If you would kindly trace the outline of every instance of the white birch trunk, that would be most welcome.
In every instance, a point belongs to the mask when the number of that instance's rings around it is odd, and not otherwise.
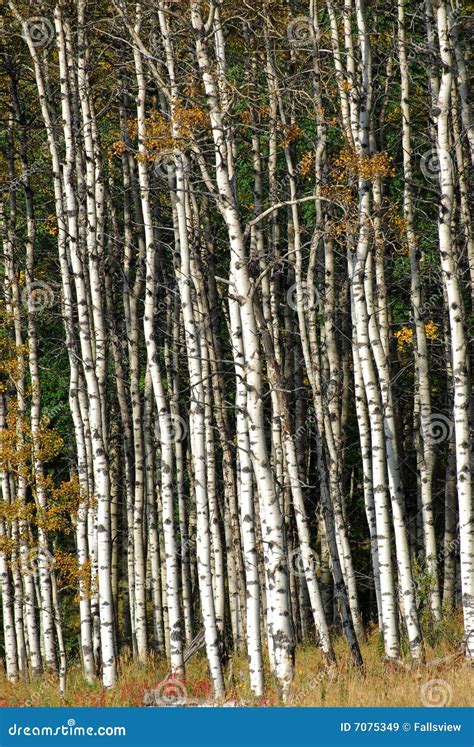
[[[437,104],[436,129],[441,197],[439,206],[438,229],[440,258],[444,284],[447,296],[451,346],[454,397],[453,411],[456,454],[457,487],[459,511],[462,603],[466,641],[466,655],[471,661],[474,657],[474,510],[472,496],[470,453],[470,394],[468,366],[467,343],[463,317],[462,300],[459,284],[451,225],[454,203],[454,176],[450,150],[449,121],[453,61],[450,47],[446,0],[436,0],[436,21],[442,65],[441,79]]]

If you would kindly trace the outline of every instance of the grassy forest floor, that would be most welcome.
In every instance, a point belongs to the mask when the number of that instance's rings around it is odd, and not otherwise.
[[[426,664],[419,668],[410,668],[407,657],[405,665],[395,668],[386,666],[381,658],[382,648],[377,630],[369,631],[367,641],[361,646],[366,671],[359,671],[351,665],[344,640],[340,638],[335,642],[339,671],[332,680],[325,673],[319,649],[313,643],[297,647],[295,669],[296,674],[287,705],[292,706],[437,706],[471,706],[474,689],[474,669],[467,664],[460,649],[462,626],[460,618],[452,617],[443,622],[441,630],[431,632],[425,645]],[[150,659],[145,665],[139,666],[128,657],[122,656],[118,686],[105,692],[99,682],[91,686],[85,682],[79,665],[69,668],[65,697],[60,697],[56,678],[46,676],[33,682],[10,683],[0,674],[0,706],[142,706],[146,692],[155,689],[165,697],[179,696],[177,705],[213,705],[205,655],[201,653],[196,655],[187,663],[185,680],[163,685],[167,672],[166,661]],[[252,697],[248,682],[248,671],[245,657],[239,657],[226,667],[226,703],[234,705],[276,706],[281,705],[277,690],[268,675],[266,693],[259,701]]]

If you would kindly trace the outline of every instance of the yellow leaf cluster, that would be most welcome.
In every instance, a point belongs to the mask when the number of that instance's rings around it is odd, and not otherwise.
[[[280,147],[285,148],[292,143],[297,141],[303,134],[303,130],[296,124],[292,124],[284,129],[284,137],[280,143]]]
[[[391,156],[386,151],[367,156],[361,156],[352,149],[344,148],[334,160],[332,172],[333,180],[338,184],[343,184],[347,179],[355,176],[370,181],[379,178],[392,177],[395,173]]]
[[[138,156],[141,160],[148,161],[154,160],[158,154],[176,149],[185,149],[197,134],[210,127],[210,118],[208,113],[198,105],[185,107],[178,101],[174,108],[174,119],[170,120],[155,109],[150,110],[144,122],[145,128],[145,153]],[[136,139],[138,135],[138,119],[132,119],[128,126],[128,131],[132,139]],[[116,141],[112,147],[112,152],[116,155],[121,155],[127,147],[123,141]],[[177,125],[179,134],[177,138],[173,134],[173,125]]]
[[[210,127],[210,118],[208,112],[196,105],[191,107],[184,107],[179,104],[175,106],[175,116],[174,123],[178,125],[181,138],[185,139],[186,141],[191,140],[194,135],[199,131],[205,130]]]
[[[15,547],[15,543],[13,539],[5,535],[0,537],[0,553],[2,553],[8,557],[10,557]]]
[[[57,220],[55,214],[49,214],[46,218],[44,222],[44,226],[46,230],[51,236],[56,237],[58,233]]]
[[[246,109],[241,112],[240,115],[242,122],[246,125],[250,125],[254,121],[261,121],[268,117],[271,111],[270,107],[266,104],[260,104],[255,108],[250,111],[250,109]]]
[[[121,140],[117,140],[112,143],[110,147],[112,156],[119,157],[120,157],[127,151],[127,147],[123,141]]]
[[[302,156],[298,165],[298,170],[300,174],[304,177],[306,177],[310,175],[312,171],[313,167],[313,155],[311,151],[306,151]]]
[[[413,340],[414,332],[412,328],[407,327],[403,327],[394,333],[397,340],[397,348],[401,353],[405,348],[405,346],[413,344]]]
[[[0,466],[6,470],[22,471],[23,475],[29,482],[33,482],[32,466],[35,456],[45,462],[50,461],[60,453],[63,445],[63,439],[57,431],[48,427],[47,423],[43,421],[35,434],[32,433],[31,424],[25,416],[20,415],[16,401],[10,401],[6,421],[6,426],[0,434]]]
[[[70,587],[75,588],[78,586],[80,574],[77,557],[73,554],[56,549],[54,554],[55,560],[55,570],[57,574],[57,582],[58,588]]]
[[[438,339],[439,335],[439,327],[431,320],[425,323],[425,332],[428,339],[434,340]]]
[[[369,34],[369,37],[372,45],[381,47],[387,45],[391,46],[393,43],[393,34],[389,31],[384,31],[382,32],[373,32]]]
[[[20,379],[23,365],[22,358],[27,355],[28,349],[27,345],[16,345],[9,337],[0,337],[0,376],[10,380],[11,382],[16,383]],[[7,381],[0,381],[0,392],[5,392],[8,388]]]
[[[0,500],[0,517],[8,524],[9,524],[20,519],[25,520],[30,520],[34,512],[34,504],[25,504],[21,499],[17,499],[9,503],[4,500]]]
[[[187,98],[195,100],[201,98],[205,96],[205,88],[203,82],[199,79],[193,76],[190,76],[185,84],[183,88],[183,93]]]
[[[405,234],[407,227],[407,223],[405,218],[398,213],[391,211],[388,214],[388,219],[390,227],[399,235],[401,236]]]
[[[81,566],[77,565],[75,576],[70,576],[70,584],[79,586],[82,593],[77,595],[77,602],[81,596],[84,598],[90,598],[98,592],[98,575],[93,573],[92,563],[90,559],[88,559]]]
[[[321,188],[321,196],[331,201],[337,202],[341,202],[349,204],[354,202],[354,196],[352,191],[349,187],[342,185],[336,185],[323,185]]]
[[[388,123],[395,123],[400,121],[402,112],[401,111],[401,107],[399,106],[395,106],[397,107],[393,107],[390,111],[388,111],[385,118]]]
[[[414,338],[414,332],[413,328],[403,327],[394,333],[397,340],[397,347],[399,351],[403,351],[407,345],[412,345]],[[425,332],[428,339],[434,340],[438,339],[439,333],[439,327],[431,320],[425,323]]]

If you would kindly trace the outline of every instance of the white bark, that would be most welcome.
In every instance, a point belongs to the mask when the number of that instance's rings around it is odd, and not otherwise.
[[[436,129],[441,195],[439,207],[438,228],[440,259],[447,298],[451,345],[454,399],[453,412],[456,453],[456,475],[459,511],[460,551],[462,602],[465,634],[467,643],[466,654],[469,659],[474,659],[474,510],[472,498],[470,455],[470,412],[469,401],[470,395],[467,347],[462,300],[456,268],[456,261],[451,224],[454,202],[454,176],[450,150],[449,121],[453,61],[450,47],[446,0],[439,0],[436,4],[436,21],[442,65],[441,77],[437,105],[439,112],[436,118]]]
[[[172,425],[164,392],[157,345],[155,339],[154,320],[156,284],[156,254],[155,239],[150,206],[149,181],[146,162],[141,157],[138,161],[138,170],[146,249],[145,311],[143,321],[148,365],[150,372],[158,415],[161,449],[161,496],[163,516],[163,529],[166,558],[166,587],[169,624],[170,660],[173,673],[180,675],[183,671],[182,647],[177,559],[173,512],[173,476]],[[143,157],[145,153],[145,108],[146,86],[141,54],[135,49],[134,56],[138,90],[137,105],[139,152]],[[136,32],[140,30],[140,22],[137,18]]]

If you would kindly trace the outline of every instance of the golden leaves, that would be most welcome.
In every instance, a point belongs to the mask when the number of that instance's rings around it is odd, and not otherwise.
[[[311,151],[305,151],[302,155],[298,165],[298,172],[305,178],[311,174],[313,170],[313,155]]]
[[[343,207],[345,211],[344,219],[331,219],[327,221],[326,230],[331,237],[337,239],[344,235],[353,234],[357,231],[359,223],[359,216],[356,210],[356,190],[358,179],[369,181],[393,176],[395,172],[391,156],[386,152],[375,153],[369,156],[359,156],[354,149],[343,148],[335,158],[329,164],[328,182],[320,187],[320,192],[322,197]]]
[[[117,140],[111,143],[110,149],[112,156],[120,157],[127,152],[127,147],[125,143],[121,140]]]
[[[49,531],[60,531],[68,535],[72,530],[72,518],[76,514],[79,502],[79,487],[76,479],[62,483],[57,487],[50,476],[41,479],[37,479],[36,484],[32,489],[33,496],[36,500],[25,503],[23,499],[18,498],[10,503],[4,500],[0,501],[0,516],[9,525],[18,520],[25,521]],[[41,506],[38,501],[38,493],[40,489],[46,505]]]
[[[56,430],[50,428],[44,419],[34,434],[30,423],[26,417],[20,414],[16,401],[12,400],[9,404],[9,409],[6,419],[6,426],[0,434],[0,465],[3,469],[21,472],[28,481],[33,481],[33,476],[30,469],[36,457],[45,462],[50,461],[60,453],[63,445],[63,439]]]
[[[15,541],[11,538],[5,535],[0,537],[0,552],[8,557],[10,557],[16,546]]]
[[[431,340],[436,340],[439,336],[439,327],[431,319],[425,323],[425,333],[427,338]]]
[[[16,345],[14,341],[10,338],[6,336],[0,336],[0,375],[3,375],[8,380],[15,384],[20,380],[23,368],[23,359],[28,353],[28,345]],[[8,388],[7,381],[0,381],[0,392],[5,392]],[[12,315],[8,315],[12,317],[10,321],[14,321]],[[5,318],[8,316],[5,312]]]
[[[404,352],[408,345],[413,345],[414,337],[414,328],[404,326],[393,334],[397,340],[397,348],[399,352]],[[439,327],[431,319],[424,324],[426,337],[431,340],[436,340],[439,336]]]
[[[292,124],[284,129],[284,136],[282,141],[280,141],[280,147],[285,148],[292,143],[297,141],[303,134],[303,130],[296,124]]]
[[[243,124],[247,126],[254,124],[260,123],[261,124],[270,117],[271,113],[271,107],[266,103],[262,103],[255,106],[251,109],[247,108],[240,112],[240,117]]]
[[[76,556],[71,553],[56,549],[54,555],[55,563],[54,565],[57,576],[57,585],[59,589],[63,589],[67,587],[73,588],[77,588],[79,583],[80,573],[79,565]]]
[[[141,124],[144,126],[145,134],[144,142],[145,154],[139,156],[140,160],[153,160],[157,154],[163,151],[170,150],[176,147],[176,142],[171,133],[171,122],[157,110],[152,109]],[[139,123],[136,118],[130,120],[128,126],[128,131],[132,141],[138,138]]]
[[[184,107],[180,104],[175,105],[175,112],[174,123],[177,124],[180,132],[180,137],[186,140],[191,140],[199,130],[207,130],[210,126],[210,118],[208,112],[196,105],[191,107]]]
[[[393,45],[394,41],[393,33],[388,30],[380,32],[373,32],[369,33],[370,43],[375,47],[379,47],[384,48],[389,47],[389,48]]]
[[[413,344],[414,331],[412,328],[404,326],[399,330],[395,331],[394,335],[397,340],[397,348],[399,352],[403,352],[406,346]]]
[[[78,590],[76,597],[76,602],[81,598],[91,598],[98,590],[98,580],[97,575],[94,571],[91,560],[87,560],[80,565],[75,554],[62,550],[56,549],[54,556],[54,565],[57,577],[57,583],[58,589],[72,588]]]
[[[173,119],[167,117],[155,109],[151,109],[143,123],[145,132],[144,141],[144,152],[136,155],[137,159],[147,162],[153,161],[161,153],[181,149],[186,149],[195,138],[210,127],[210,118],[208,112],[197,105],[183,107],[182,102],[176,102],[173,107],[174,111]],[[121,156],[129,147],[121,140],[116,140],[111,147],[112,155]],[[133,141],[137,141],[139,128],[137,119],[130,119],[128,126],[128,133]]]
[[[58,229],[56,216],[53,214],[49,214],[46,218],[44,222],[44,228],[51,236],[56,237],[58,233]]]
[[[350,188],[346,186],[338,184],[334,185],[323,185],[320,190],[321,196],[328,200],[335,202],[341,202],[347,204],[354,203],[354,196]]]
[[[385,118],[387,123],[400,123],[402,115],[402,111],[400,106],[393,106],[387,113]]]
[[[393,210],[390,210],[387,215],[389,224],[393,231],[397,234],[401,236],[405,234],[407,229],[407,222],[404,216],[401,215]]]
[[[392,157],[385,151],[367,156],[361,156],[351,149],[344,148],[333,161],[332,177],[336,184],[342,184],[352,177],[360,178],[369,181],[373,181],[379,178],[384,178],[394,176],[395,172]]]
[[[34,504],[25,504],[21,499],[17,499],[9,503],[4,500],[0,501],[0,516],[8,525],[18,520],[30,520],[34,513]]]
[[[60,453],[63,445],[63,440],[59,433],[54,429],[49,428],[44,420],[34,438],[34,442],[35,456],[39,459],[44,462],[50,461]],[[33,443],[33,435],[31,439]]]

